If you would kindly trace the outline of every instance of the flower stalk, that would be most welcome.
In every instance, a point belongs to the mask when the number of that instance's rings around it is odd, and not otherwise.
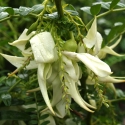
[[[63,16],[63,11],[61,3],[61,0],[54,0],[55,2],[56,7],[58,12],[59,18],[62,18]]]

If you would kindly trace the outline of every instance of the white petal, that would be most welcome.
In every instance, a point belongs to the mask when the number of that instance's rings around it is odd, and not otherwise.
[[[117,53],[109,47],[107,46],[106,46],[102,49],[101,50],[102,52],[116,56],[125,56],[125,55],[122,55]]]
[[[107,83],[106,85],[108,88],[113,90],[116,95],[116,89],[113,83]]]
[[[97,39],[94,49],[94,55],[97,55],[101,48],[102,42],[103,40],[101,35],[98,31],[97,33]]]
[[[83,39],[83,41],[85,44],[87,48],[91,48],[95,45],[97,38],[97,29],[96,18],[95,18],[90,29],[89,30],[86,37]]]
[[[120,83],[125,82],[125,80],[117,79],[114,78],[110,76],[106,76],[108,77],[98,77],[98,79],[100,82],[109,83]]]
[[[65,75],[65,77],[67,80],[67,82],[65,82],[68,88],[69,92],[69,93],[76,103],[77,103],[84,109],[90,112],[95,112],[91,110],[86,106],[87,102],[85,105],[85,102],[80,95],[76,88],[75,82],[71,79],[67,77],[69,76]],[[88,104],[90,107],[95,108],[93,107]]]
[[[48,107],[54,115],[56,113],[54,112],[49,99],[47,91],[46,82],[46,76],[48,73],[49,71],[48,69],[48,72],[47,71],[45,75],[44,73],[46,72],[44,70],[46,69],[44,69],[46,65],[42,63],[40,64],[38,64],[38,81],[40,88],[41,92],[46,103]]]
[[[109,47],[112,49],[116,47],[118,45],[122,38],[122,34],[117,41],[112,45]]]
[[[58,110],[58,113],[56,113],[57,116],[61,118],[63,118],[66,114],[66,108],[65,110],[66,105],[63,99],[56,105],[56,109]]]
[[[52,106],[55,106],[62,98],[62,93],[61,82],[59,76],[57,76],[52,83],[53,89],[53,93]]]
[[[15,42],[9,43],[9,44],[16,47],[20,50],[22,51],[22,53],[29,55],[33,54],[31,52],[31,48],[25,49],[25,45],[28,44],[26,43],[30,41],[28,41],[31,37],[32,36],[36,33],[35,32],[31,32],[27,37],[26,32],[29,30],[27,29],[26,28],[20,36],[19,39],[14,41]]]
[[[97,107],[96,102],[94,99],[89,99],[90,104],[95,107]]]
[[[104,62],[97,58],[87,53],[77,53],[73,52],[63,51],[62,53],[68,57],[72,59],[76,59],[75,60],[77,59],[81,61],[91,70],[98,76],[103,77],[105,77],[111,74],[112,74],[110,67]]]
[[[78,71],[76,72],[75,68],[71,60],[64,56],[63,55],[64,68],[65,70],[72,79],[77,82],[79,78],[79,72]],[[77,66],[77,68],[78,68],[78,67]]]
[[[35,31],[32,32],[28,35],[26,35],[26,34],[28,30],[29,29],[24,29],[23,33],[22,33],[18,39],[19,40],[29,40],[35,33]]]
[[[31,46],[34,56],[34,57],[36,61],[42,63],[40,62],[45,63],[52,62],[56,60],[57,58],[57,52],[56,50],[54,41],[50,33],[48,32],[43,32],[41,33],[40,33],[36,35],[30,39]]]
[[[0,54],[13,65],[18,68],[22,67],[24,63],[28,58],[27,57],[23,57],[11,56],[4,54]],[[30,64],[26,66],[26,69],[33,69],[37,68],[37,65],[35,61],[30,61]]]
[[[80,60],[90,69],[98,76],[103,77],[105,77],[111,74],[112,74],[110,67],[104,62],[97,58],[87,53],[81,53],[79,54],[78,52],[77,57],[79,60]]]

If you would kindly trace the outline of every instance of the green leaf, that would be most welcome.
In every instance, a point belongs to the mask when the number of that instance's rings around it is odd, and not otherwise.
[[[13,111],[9,111],[4,110],[0,111],[0,120],[30,120],[30,118],[29,114],[27,114],[23,112]]]
[[[6,12],[1,12],[0,15],[0,19],[6,18],[9,14]]]
[[[0,76],[0,84],[5,80],[6,80],[7,77],[6,76],[2,76],[1,78]]]
[[[32,6],[33,12],[38,13],[42,11],[44,7],[42,4],[36,4],[38,5],[34,5],[33,8]]]
[[[39,125],[46,125],[50,123],[50,121],[46,121],[41,124]]]
[[[110,9],[113,9],[117,4],[120,0],[112,0],[111,4],[110,5]]]
[[[67,10],[70,14],[74,16],[78,16],[80,14],[76,11],[72,10]]]
[[[48,118],[46,117],[49,117],[49,114],[45,114],[41,116],[40,117],[41,120]]]
[[[19,14],[20,13],[18,8],[13,8],[15,14]]]
[[[29,123],[30,125],[34,125],[38,124],[38,121],[36,120],[33,120],[29,121]]]
[[[75,7],[73,5],[69,4],[64,8],[67,10],[72,10],[76,11]]]
[[[109,42],[113,39],[115,38],[113,37],[117,37],[116,36],[121,34],[125,29],[125,24],[121,25],[117,25],[112,28],[108,35],[107,40]]]
[[[110,6],[111,2],[95,2],[97,3],[93,3],[93,5],[101,4],[101,7],[106,9],[110,9]]]
[[[0,12],[4,12],[4,10],[5,10],[10,7],[0,7]]]
[[[119,2],[117,5],[117,6],[122,7],[124,8],[125,6],[125,4]]]
[[[31,112],[36,110],[36,108],[30,108],[26,109],[26,112]]]
[[[6,106],[10,106],[11,104],[11,95],[9,94],[2,94],[1,97],[2,100]]]
[[[9,13],[9,15],[13,15],[14,13],[14,12],[13,8],[10,7],[8,8],[4,11]]]
[[[58,18],[58,14],[59,13],[55,12],[51,14],[45,14],[45,16],[51,19],[57,19]]]
[[[0,94],[6,93],[10,87],[6,86],[2,87],[0,87]]]
[[[80,8],[81,10],[91,15],[90,8],[91,7],[84,7]]]
[[[19,9],[19,13],[24,16],[28,15],[29,13],[33,11],[33,9],[32,8],[20,6]]]
[[[119,89],[117,89],[116,92],[118,97],[123,98],[121,97],[125,97],[125,95],[123,91]]]
[[[100,12],[101,8],[101,4],[95,4],[97,5],[93,5],[90,10],[90,12],[93,14],[91,15],[96,15]]]

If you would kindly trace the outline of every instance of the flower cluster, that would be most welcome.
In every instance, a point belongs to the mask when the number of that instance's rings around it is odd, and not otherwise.
[[[119,80],[114,78],[110,76],[112,73],[110,67],[104,62],[100,59],[104,57],[107,53],[112,54],[117,56],[121,56],[112,50],[116,45],[116,44],[110,47],[107,46],[101,49],[101,45],[103,40],[101,35],[97,30],[97,25],[96,16],[86,36],[84,37],[82,42],[76,43],[72,32],[71,37],[72,35],[72,45],[67,42],[69,41],[66,41],[61,52],[58,51],[59,49],[57,45],[50,32],[42,32],[38,33],[34,31],[27,35],[26,34],[28,30],[29,29],[25,29],[21,35],[17,40],[12,43],[9,43],[9,44],[18,48],[22,53],[23,57],[9,56],[11,55],[1,54],[5,59],[6,59],[13,65],[18,68],[22,67],[27,61],[28,58],[31,57],[30,62],[24,67],[26,70],[37,69],[37,76],[40,89],[43,97],[49,110],[55,115],[61,118],[65,116],[66,112],[66,106],[71,104],[71,98],[73,98],[76,103],[81,107],[86,110],[93,113],[96,108],[95,105],[91,105],[82,98],[79,92],[78,86],[85,83],[80,83],[80,80],[83,74],[81,70],[81,68],[78,64],[78,62],[81,62],[86,66],[87,70],[88,77],[86,81],[86,84],[95,84],[95,78],[97,82],[109,83],[110,87],[112,83],[123,82],[125,81],[123,80]],[[52,86],[53,94],[52,99],[49,98],[47,90],[48,86]],[[26,46],[29,41],[30,45],[27,49]],[[71,46],[71,49],[68,49],[67,46]],[[120,42],[121,36],[118,41],[116,43]]]

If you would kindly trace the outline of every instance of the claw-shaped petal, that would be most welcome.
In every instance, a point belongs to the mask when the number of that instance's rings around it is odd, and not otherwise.
[[[30,33],[29,35],[26,35],[26,33],[28,30],[29,29],[25,29],[18,39],[18,40],[13,41],[15,42],[9,43],[9,44],[16,47],[20,50],[21,50],[23,55],[31,55],[32,54],[31,49],[31,48],[30,46],[27,50],[26,48],[25,50],[27,42],[29,42],[29,40],[35,33],[35,31]]]
[[[103,77],[105,77],[111,74],[112,74],[110,67],[104,62],[100,60],[100,59],[93,56],[87,53],[81,53],[69,52],[65,51],[62,53],[68,57],[74,59],[72,58],[77,59],[81,61],[91,70],[98,76]]]
[[[18,68],[22,67],[22,66],[26,61],[28,58],[29,57],[22,57],[12,56],[4,54],[0,54],[13,65]],[[36,61],[30,61],[30,62],[25,68],[29,70],[30,69],[34,69],[38,67]]]
[[[66,81],[67,79],[66,84],[68,88],[69,93],[76,103],[77,103],[84,109],[90,112],[95,112],[91,110],[86,106],[88,106],[95,109],[96,108],[92,106],[83,100],[79,93],[75,82],[70,78],[66,75],[65,74]]]
[[[83,40],[83,41],[85,44],[87,48],[92,48],[95,44],[97,40],[97,29],[96,18],[95,18],[90,29],[89,30],[87,35]]]
[[[50,69],[50,65],[49,64],[45,64],[41,63],[42,64],[38,64],[38,81],[40,88],[41,92],[46,103],[48,107],[53,114],[55,114],[55,112],[54,112],[51,104],[49,98],[47,91],[46,82],[47,75],[49,74]],[[48,68],[46,68],[47,65]]]

